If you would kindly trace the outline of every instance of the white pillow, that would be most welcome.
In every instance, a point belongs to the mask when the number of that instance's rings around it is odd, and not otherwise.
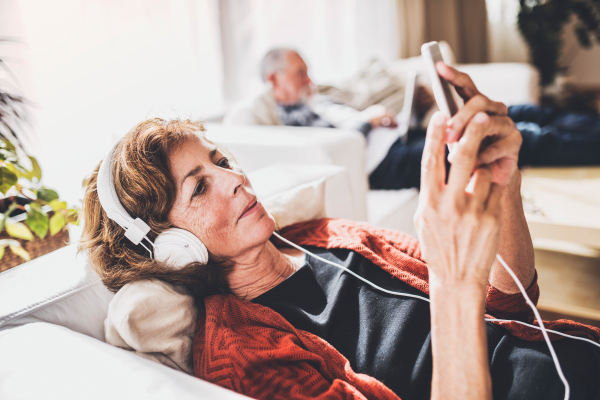
[[[193,374],[192,347],[197,313],[193,298],[182,289],[158,280],[145,280],[128,284],[119,290],[110,303],[105,324],[105,336],[106,342],[114,346],[132,351],[145,358],[161,363],[174,369]]]

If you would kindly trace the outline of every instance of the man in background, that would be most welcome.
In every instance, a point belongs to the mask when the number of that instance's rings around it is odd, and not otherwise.
[[[382,127],[395,128],[397,124],[394,115],[380,105],[374,105],[360,111],[343,103],[334,97],[316,94],[316,88],[309,76],[307,65],[299,54],[294,50],[285,48],[277,48],[271,50],[265,55],[261,64],[261,76],[266,85],[265,90],[258,95],[250,98],[236,105],[225,117],[224,124],[232,124],[305,126],[348,129],[360,131],[366,136],[375,128]],[[420,163],[424,140],[422,130],[420,137],[415,141],[404,142],[399,140],[391,146],[388,156],[399,160],[400,164],[394,166],[396,171],[391,178],[387,176],[388,172],[384,170],[371,172],[370,181],[371,188],[388,188],[392,182],[395,188],[419,187],[420,171]],[[425,88],[419,86],[415,98],[415,111],[424,115],[434,103],[433,98]]]
[[[309,77],[307,67],[301,56],[294,50],[279,47],[268,52],[261,63],[261,76],[267,87],[258,96],[250,98],[234,107],[223,120],[226,124],[277,125],[340,128],[358,130],[366,136],[376,127],[393,127],[397,125],[394,116],[382,106],[372,106],[359,111],[334,98],[315,94],[315,86]],[[508,116],[513,120],[523,139],[519,155],[519,166],[569,166],[600,165],[600,118],[597,114],[565,112],[552,108],[529,105],[519,105],[508,107]],[[424,144],[424,129],[409,130],[408,140],[399,139],[386,149],[387,155],[368,176],[371,189],[398,189],[420,187],[421,160]],[[417,87],[413,108],[417,115],[423,115],[434,106],[433,98],[425,88]]]

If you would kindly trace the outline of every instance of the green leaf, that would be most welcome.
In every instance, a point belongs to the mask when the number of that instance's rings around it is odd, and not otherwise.
[[[57,199],[53,200],[48,204],[51,206],[53,211],[57,211],[62,209],[66,209],[67,207],[67,203],[65,202],[63,202]]]
[[[5,167],[0,167],[0,192],[4,194],[17,182],[17,175]]]
[[[33,234],[31,232],[27,227],[27,226],[22,223],[18,222],[14,222],[9,219],[6,222],[6,231],[10,236],[30,241],[34,240]]]
[[[15,246],[19,246],[20,244],[17,240],[11,239],[1,239],[0,242],[0,247],[4,247],[12,245]]]
[[[29,227],[40,239],[44,239],[48,232],[49,226],[49,220],[48,216],[39,209],[39,206],[37,207],[30,205],[26,206],[27,213],[27,217],[26,222]]]
[[[10,245],[9,247],[12,252],[17,255],[24,259],[25,261],[29,261],[32,259],[31,258],[28,252],[19,244],[18,246]]]
[[[18,164],[14,163],[6,163],[5,166],[8,169],[12,172],[17,176],[17,178],[23,177],[27,177],[28,173],[28,171],[27,171]]]
[[[0,149],[0,160],[3,161],[12,163],[17,161],[18,160],[17,156],[15,152],[3,149]]]
[[[50,228],[50,232],[52,236],[59,232],[65,225],[66,223],[64,216],[62,212],[55,212],[53,216],[51,217],[49,222]]]
[[[75,208],[73,209],[69,209],[67,210],[66,223],[68,224],[72,224],[78,226],[79,224],[79,216],[78,214],[79,210]]]
[[[42,207],[39,203],[33,202],[29,204],[25,207],[29,207],[34,208],[39,211],[42,212]]]
[[[59,198],[58,194],[54,190],[46,188],[42,188],[38,190],[37,195],[38,199],[40,199],[49,203],[54,200],[60,199]]]
[[[9,239],[2,239],[4,240],[0,240],[0,259],[2,259],[5,251],[5,248],[8,246],[20,247],[21,246],[19,242],[15,240]]]
[[[28,156],[31,161],[32,165],[32,169],[30,172],[29,178],[31,179],[34,177],[38,179],[39,180],[41,180],[42,174],[41,168],[40,167],[37,161],[34,157]]]
[[[1,140],[0,141],[0,148],[5,148],[12,151],[15,151],[16,147],[8,140],[7,139],[3,139]]]

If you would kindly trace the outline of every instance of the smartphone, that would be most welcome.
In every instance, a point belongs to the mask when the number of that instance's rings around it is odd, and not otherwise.
[[[436,62],[444,62],[439,47],[438,42],[434,41],[422,45],[421,50],[424,61],[431,80],[432,88],[436,102],[440,110],[450,118],[458,112],[458,108],[451,91],[450,83],[438,75],[435,66]]]

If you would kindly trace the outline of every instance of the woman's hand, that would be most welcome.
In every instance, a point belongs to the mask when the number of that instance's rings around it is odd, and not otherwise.
[[[470,120],[457,146],[447,185],[445,179],[446,117],[440,113],[435,114],[428,128],[422,160],[421,191],[415,221],[423,255],[428,265],[431,306],[432,344],[433,361],[432,399],[491,399],[491,379],[488,365],[486,332],[483,317],[487,279],[498,247],[500,227],[500,187],[492,182],[492,171],[487,167],[476,168],[478,151],[487,131],[489,117],[481,111]]]
[[[498,246],[500,227],[500,187],[492,182],[492,170],[487,167],[476,168],[478,151],[489,130],[489,119],[485,113],[478,113],[469,123],[454,153],[452,166],[447,185],[445,181],[446,116],[438,112],[433,117],[428,130],[422,159],[421,192],[415,221],[423,255],[429,267],[430,275],[430,283],[457,286],[465,285],[485,288],[489,274]]]
[[[478,155],[475,168],[486,164],[492,171],[492,182],[505,186],[510,182],[517,169],[518,154],[522,141],[522,136],[515,126],[513,121],[507,116],[507,107],[502,103],[493,101],[480,93],[469,76],[439,61],[436,65],[437,72],[444,78],[454,85],[458,93],[465,102],[465,106],[447,122],[447,139],[448,143],[460,142],[470,121],[479,113],[483,112],[489,115],[489,120],[483,122],[486,126],[484,127],[486,140],[483,144]],[[449,161],[453,164],[454,156],[452,152]]]
[[[449,143],[458,142],[460,144],[470,121],[482,111],[490,116],[485,129],[486,143],[480,148],[475,166],[488,165],[492,172],[492,182],[503,186],[502,225],[499,253],[509,264],[525,287],[529,287],[535,276],[535,263],[532,243],[522,206],[520,191],[520,178],[517,165],[519,151],[523,138],[511,119],[506,116],[508,110],[504,104],[492,101],[480,93],[469,76],[442,63],[437,63],[436,68],[439,74],[453,84],[466,105],[453,117],[447,121],[447,139]],[[506,293],[518,293],[519,289],[498,261],[495,261],[490,278],[490,284]],[[452,153],[449,160],[454,167],[455,157]]]

